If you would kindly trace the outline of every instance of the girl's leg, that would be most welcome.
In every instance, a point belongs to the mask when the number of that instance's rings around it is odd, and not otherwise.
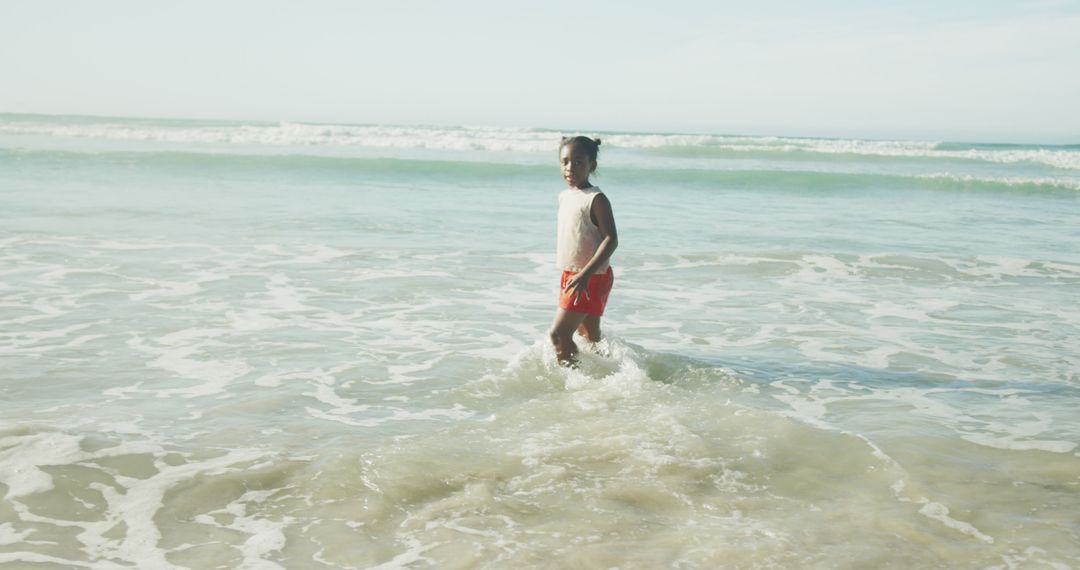
[[[583,313],[573,312],[558,308],[549,334],[556,351],[558,361],[560,365],[572,365],[576,364],[577,347],[573,341],[573,334],[588,316]]]
[[[589,342],[594,343],[601,340],[601,332],[600,325],[601,317],[591,315],[587,315],[583,321],[576,330]]]

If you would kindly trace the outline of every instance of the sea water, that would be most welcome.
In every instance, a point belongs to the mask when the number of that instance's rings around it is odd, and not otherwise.
[[[554,241],[560,132],[545,130],[118,119],[0,114],[0,566],[7,568],[1080,568],[1080,147],[605,132],[595,182],[610,196],[621,237],[602,343],[584,347],[579,369],[558,368],[547,339],[558,286]]]

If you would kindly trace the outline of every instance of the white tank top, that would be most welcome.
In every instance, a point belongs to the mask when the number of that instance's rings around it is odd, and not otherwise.
[[[569,188],[559,193],[559,202],[557,236],[557,251],[556,258],[558,266],[564,270],[579,271],[585,267],[598,249],[603,238],[599,229],[592,221],[590,217],[592,202],[601,192],[597,186],[586,189]],[[598,274],[606,271],[610,263],[605,262],[595,269]]]

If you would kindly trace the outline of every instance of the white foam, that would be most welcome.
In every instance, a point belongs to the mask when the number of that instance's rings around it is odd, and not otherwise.
[[[923,515],[941,522],[946,526],[962,533],[973,537],[988,544],[993,544],[995,539],[985,534],[969,523],[958,520],[949,516],[950,512],[948,508],[940,503],[925,500],[924,504],[919,511]]]
[[[606,137],[605,141],[615,145],[646,148],[667,147],[704,147],[735,152],[754,153],[796,152],[887,157],[963,159],[1000,163],[1032,162],[1063,169],[1080,170],[1080,152],[1062,149],[990,149],[942,150],[938,148],[940,143],[935,141],[920,141],[767,137],[630,135]]]
[[[133,278],[134,281],[139,281],[156,289],[148,289],[135,293],[129,295],[132,300],[139,301],[144,301],[160,297],[185,297],[194,295],[198,293],[202,290],[202,286],[196,281],[171,281]]]
[[[454,408],[432,408],[415,411],[411,411],[398,408],[387,408],[392,414],[383,417],[356,419],[335,409],[330,411],[325,411],[310,407],[305,408],[306,412],[313,418],[321,419],[356,427],[374,427],[388,423],[412,421],[460,421],[473,417],[475,413],[455,404]],[[367,407],[364,412],[375,408]]]
[[[141,565],[151,565],[158,568],[169,568],[174,567],[166,559],[164,551],[157,547],[162,535],[154,520],[154,516],[162,506],[165,493],[176,484],[204,473],[224,472],[233,465],[248,463],[264,457],[262,453],[249,450],[231,450],[226,454],[215,458],[172,466],[160,461],[155,463],[158,473],[147,479],[116,477],[126,488],[123,494],[111,486],[95,483],[90,486],[102,494],[108,505],[108,514],[104,522],[93,524],[80,538],[87,546],[92,558],[117,558]],[[101,534],[122,521],[126,524],[127,531],[121,539],[105,539]]]
[[[420,363],[410,364],[387,365],[386,369],[391,379],[391,383],[411,383],[417,379],[409,376],[418,372],[430,371],[439,358],[435,358]]]
[[[410,568],[415,564],[420,562],[424,562],[428,564],[435,564],[435,561],[423,554],[439,545],[439,543],[424,545],[415,540],[406,551],[397,555],[391,560],[379,565],[370,567],[369,570],[402,570]]]
[[[938,173],[917,175],[917,178],[927,180],[938,180],[969,183],[983,183],[1016,187],[1023,186],[1050,186],[1074,190],[1080,190],[1080,179],[1070,179],[1041,176],[1035,177],[1012,176],[1000,177],[982,176],[942,172]],[[1068,166],[1080,160],[1069,156],[1068,160],[1063,158],[1050,161],[1050,165],[1062,168],[1080,169],[1080,166]],[[1027,160],[1034,160],[1029,157],[1025,158],[1013,157],[1016,159],[1011,161],[1000,158],[994,162],[1019,162]]]
[[[1001,421],[988,422],[984,431],[967,433],[962,436],[965,440],[989,447],[1012,450],[1038,450],[1055,453],[1069,453],[1078,447],[1078,443],[1061,440],[1048,440],[1032,439],[1037,436],[1052,431],[1053,419],[1044,413],[1034,412],[1030,415],[1034,418],[1028,421],[1018,421],[1008,424]],[[1028,405],[1026,401],[1020,398],[1015,397],[1008,400],[1019,408]]]
[[[325,125],[283,122],[277,124],[215,125],[185,126],[123,123],[102,119],[98,122],[73,125],[43,119],[39,122],[0,122],[0,135],[37,135],[131,141],[241,145],[356,147],[379,149],[430,149],[464,151],[507,151],[537,153],[551,153],[558,143],[561,133],[518,128],[395,126],[361,125]],[[700,148],[738,153],[808,153],[895,157],[959,159],[1008,164],[1026,162],[1070,170],[1080,170],[1080,152],[1067,149],[1006,149],[976,148],[965,150],[941,150],[937,141],[873,140],[678,134],[611,134],[604,137],[605,147],[636,149],[680,148]]]
[[[271,554],[281,551],[286,545],[285,529],[296,520],[288,515],[278,521],[252,514],[248,514],[249,506],[264,503],[277,493],[277,489],[263,491],[250,490],[223,509],[198,515],[195,520],[200,523],[243,533],[249,535],[240,547],[244,559],[238,568],[250,570],[279,570],[285,567],[267,559]],[[215,517],[218,513],[232,519],[228,524],[221,524]]]
[[[153,346],[139,337],[134,337],[128,341],[128,346],[138,351],[153,355],[154,359],[147,362],[146,367],[161,369],[186,379],[195,380],[199,383],[188,387],[158,390],[154,392],[160,398],[175,396],[190,398],[201,397],[225,393],[228,385],[235,380],[251,372],[252,368],[247,362],[238,359],[226,360],[219,360],[202,357],[206,340],[184,345],[179,344],[194,338],[210,339],[225,333],[221,330],[209,329],[190,329],[166,335],[161,339],[165,346]],[[199,354],[198,358],[191,357]]]
[[[910,407],[912,413],[935,419],[938,424],[952,430],[963,440],[988,447],[1019,451],[1036,450],[1057,453],[1070,453],[1079,446],[1074,442],[1058,439],[1040,439],[1039,435],[1055,433],[1055,419],[1037,409],[1028,411],[1032,403],[1022,397],[1023,392],[1016,390],[930,388],[901,387],[893,388],[866,388],[856,384],[842,385],[826,380],[820,380],[812,383],[805,382],[809,389],[805,392],[794,386],[791,381],[775,381],[770,385],[784,392],[773,394],[773,398],[790,406],[791,412],[786,415],[803,422],[824,429],[837,429],[828,419],[829,405],[865,401],[893,402],[901,406]],[[947,402],[943,397],[973,395],[994,396],[1005,408],[963,411]]]
[[[362,413],[370,409],[371,405],[356,405],[357,399],[353,398],[344,398],[337,393],[334,387],[335,380],[333,375],[325,373],[320,370],[307,377],[316,380],[314,384],[315,392],[304,392],[303,395],[313,397],[323,403],[328,404],[332,408],[325,413],[334,415],[345,416],[355,413]]]
[[[811,398],[804,398],[801,390],[782,381],[773,382],[772,386],[782,389],[786,393],[774,395],[776,399],[788,403],[794,412],[782,414],[818,428],[842,433],[858,438],[870,447],[874,455],[900,473],[905,473],[904,468],[867,436],[842,429],[826,420],[828,403],[862,399],[874,399],[883,395],[878,391],[860,396],[850,396],[848,390],[828,380],[821,380],[811,384]],[[994,539],[971,524],[951,517],[949,509],[943,504],[921,496],[916,502],[922,505],[919,511],[922,515],[940,522],[950,528],[989,544],[994,544]],[[956,411],[950,407],[924,397],[916,397],[914,401],[921,411],[940,417],[956,418]],[[905,496],[906,481],[902,478],[894,482],[890,488],[898,500],[909,503],[913,500]],[[946,390],[926,390],[900,389],[883,391],[892,395],[903,393],[909,396],[916,392],[920,394],[950,391]],[[821,392],[835,392],[838,396],[831,398],[815,396]]]
[[[258,331],[276,328],[283,325],[283,321],[262,311],[253,309],[243,309],[241,310],[230,310],[226,311],[226,316],[231,322],[234,329],[240,331]]]
[[[3,321],[4,325],[18,325],[41,320],[48,319],[64,315],[67,311],[54,304],[50,303],[48,299],[41,298],[37,298],[30,303],[30,307],[40,313],[36,315],[29,315]],[[18,305],[9,305],[12,306],[20,306]]]
[[[217,457],[175,465],[160,460],[165,453],[160,446],[145,440],[135,440],[94,451],[82,450],[83,437],[61,432],[40,432],[24,435],[13,435],[0,439],[0,481],[8,487],[7,499],[21,521],[80,529],[76,537],[92,564],[49,557],[32,552],[0,553],[0,561],[48,562],[108,569],[127,567],[112,561],[158,568],[173,568],[158,545],[162,535],[154,520],[167,491],[178,483],[204,473],[223,473],[233,466],[252,462],[266,456],[261,452],[250,450],[234,450]],[[55,488],[53,480],[42,468],[56,465],[79,465],[89,468],[99,467],[111,475],[116,485],[91,482],[87,487],[100,493],[107,505],[102,518],[89,521],[54,518],[36,513],[19,498],[50,491]],[[96,466],[97,460],[148,453],[155,458],[155,473],[147,477],[129,477],[114,468]],[[0,526],[0,544],[25,541],[32,531],[15,532],[9,522]],[[119,538],[112,536],[112,532],[122,522],[127,531]]]
[[[0,563],[7,563],[22,562],[34,564],[52,564],[67,568],[73,567],[90,568],[106,570],[121,570],[129,567],[106,561],[97,561],[93,563],[56,557],[33,552],[6,552],[0,554]]]
[[[272,388],[279,387],[284,383],[291,380],[304,380],[322,378],[322,372],[291,371],[274,371],[261,376],[254,381],[255,385],[263,387]]]
[[[11,436],[0,438],[0,481],[9,488],[4,498],[8,500],[54,489],[53,478],[39,467],[46,466],[71,464],[86,456],[80,447],[80,439],[61,432],[42,432],[25,436]]]
[[[983,433],[964,434],[962,438],[967,441],[981,445],[1000,449],[1024,451],[1031,450],[1037,450],[1055,453],[1069,453],[1078,447],[1078,443],[1058,440],[1019,440],[1016,436],[996,437]]]
[[[86,334],[77,336],[62,344],[57,344],[44,342],[68,337],[71,333],[108,324],[108,321],[78,324],[58,329],[30,332],[15,333],[5,346],[0,346],[0,354],[5,352],[18,355],[38,354],[53,351],[62,351],[66,349],[80,346],[86,343],[107,336],[100,334]]]
[[[329,146],[404,149],[435,149],[469,151],[550,151],[558,144],[559,134],[520,129],[482,128],[454,128],[354,125],[321,125],[283,122],[276,124],[170,127],[162,125],[131,125],[104,121],[96,124],[67,125],[54,123],[0,123],[0,135],[39,135],[133,141],[147,141],[171,143],[197,143],[247,145]]]
[[[15,544],[23,542],[36,531],[34,529],[30,529],[20,532],[16,531],[12,523],[8,522],[0,523],[0,546],[3,546]]]

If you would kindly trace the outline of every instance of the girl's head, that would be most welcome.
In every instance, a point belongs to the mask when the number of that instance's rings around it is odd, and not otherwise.
[[[578,188],[590,188],[589,175],[596,170],[598,149],[601,143],[600,139],[594,139],[583,136],[563,137],[560,146],[560,160],[561,170],[564,178],[571,187]]]

